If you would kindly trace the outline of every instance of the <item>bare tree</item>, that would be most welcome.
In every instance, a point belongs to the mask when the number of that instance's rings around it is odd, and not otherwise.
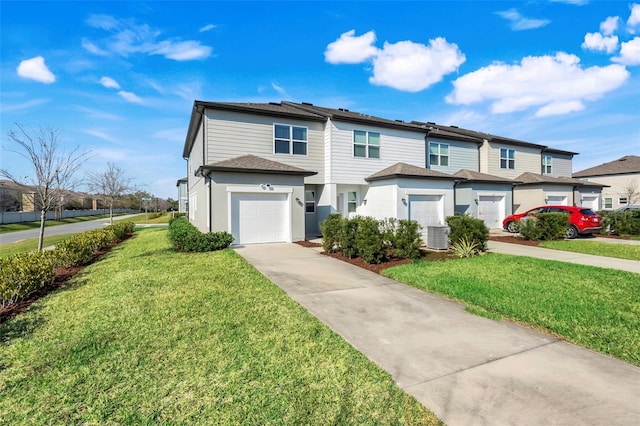
[[[637,176],[628,180],[624,185],[621,192],[620,191],[620,196],[627,198],[627,202],[629,205],[636,204],[640,201],[640,182]]]
[[[107,169],[103,171],[89,174],[88,181],[90,190],[95,192],[104,199],[104,202],[108,205],[110,213],[110,223],[113,224],[113,209],[115,204],[124,196],[136,190],[136,188],[132,183],[132,178],[127,177],[122,169],[116,166],[112,162],[107,162]]]
[[[31,184],[34,190],[35,197],[34,202],[36,207],[40,212],[40,228],[38,244],[38,250],[42,250],[46,217],[46,213],[54,208],[59,204],[61,195],[65,190],[69,190],[76,186],[78,182],[74,180],[74,175],[86,160],[88,152],[79,151],[79,146],[67,153],[60,145],[61,131],[45,126],[38,129],[28,128],[16,122],[17,131],[11,130],[8,134],[9,139],[20,147],[20,150],[10,150],[29,160],[34,169],[34,175],[29,178],[21,178],[4,168],[0,169],[0,174],[17,184],[24,185]]]

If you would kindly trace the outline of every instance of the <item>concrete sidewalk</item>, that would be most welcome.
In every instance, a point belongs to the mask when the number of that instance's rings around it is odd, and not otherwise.
[[[494,253],[506,254],[531,257],[579,264],[621,270],[640,274],[640,261],[621,259],[577,253],[559,250],[548,249],[539,247],[508,243],[489,240],[487,244],[488,251]]]
[[[295,244],[264,244],[236,248],[237,252],[313,314],[377,364],[390,373],[398,385],[416,398],[449,425],[530,425],[553,424],[589,425],[623,425],[640,424],[640,368],[505,321],[494,321],[466,313],[462,305],[394,281]]]

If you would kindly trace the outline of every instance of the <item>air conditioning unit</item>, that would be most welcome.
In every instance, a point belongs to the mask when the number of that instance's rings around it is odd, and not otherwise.
[[[431,249],[446,250],[449,246],[449,227],[445,225],[435,225],[431,226],[427,226],[427,247]]]

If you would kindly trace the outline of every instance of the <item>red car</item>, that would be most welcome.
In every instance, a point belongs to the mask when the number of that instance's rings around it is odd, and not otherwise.
[[[509,232],[515,233],[519,232],[518,221],[542,213],[554,213],[559,212],[569,214],[570,225],[567,231],[566,237],[570,239],[577,237],[580,234],[590,234],[601,231],[601,217],[588,208],[584,207],[574,206],[555,205],[553,206],[542,206],[531,209],[523,213],[515,214],[506,217],[503,222],[503,228]]]

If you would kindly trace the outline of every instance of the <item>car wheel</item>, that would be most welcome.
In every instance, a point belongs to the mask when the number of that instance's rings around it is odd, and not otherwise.
[[[516,222],[515,221],[511,221],[510,223],[509,221],[506,228],[508,232],[513,233],[517,233],[519,232],[519,228]]]
[[[567,228],[566,237],[568,239],[573,239],[577,237],[578,235],[578,230],[573,226],[569,226],[568,230]]]

